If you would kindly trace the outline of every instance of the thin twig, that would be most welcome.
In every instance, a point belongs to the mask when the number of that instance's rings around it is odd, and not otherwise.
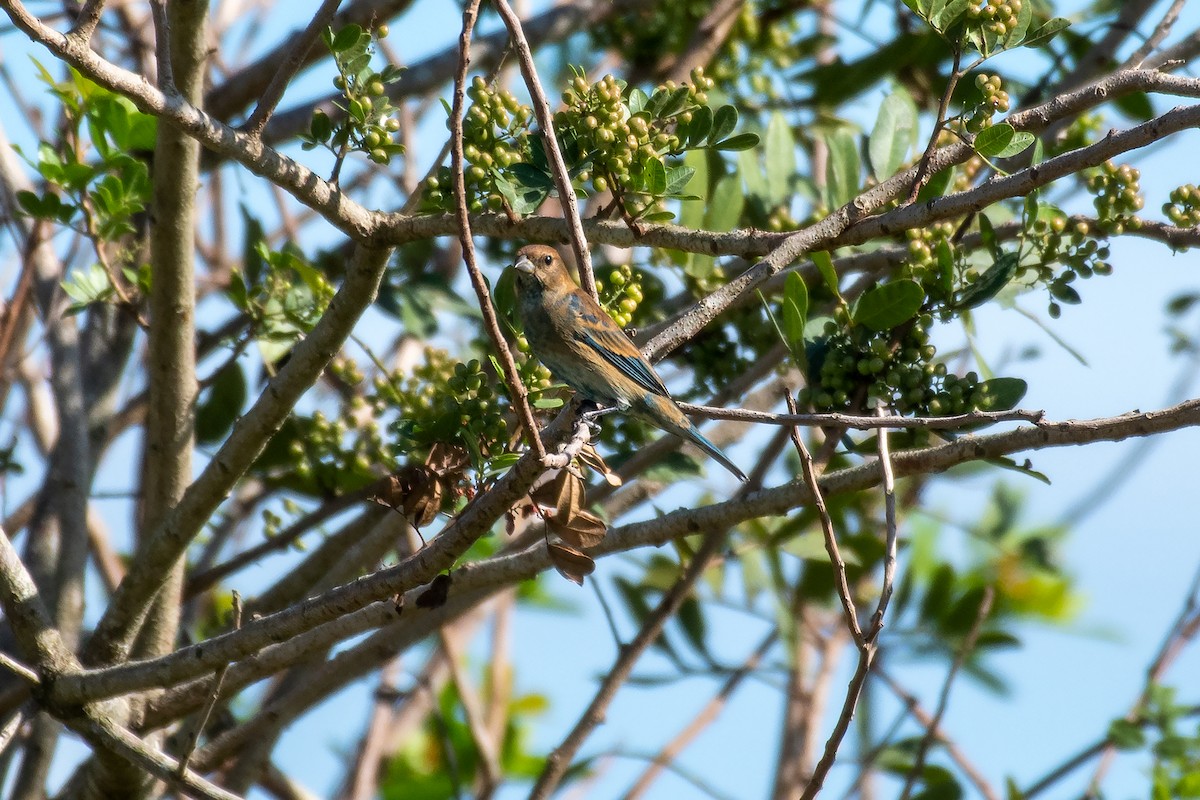
[[[189,761],[194,753],[199,740],[221,695],[225,677],[229,667],[228,662],[217,670],[213,684],[211,694],[192,732],[188,745],[181,755],[176,772],[177,776],[183,776],[187,770]],[[235,589],[232,593],[233,625],[234,630],[240,630],[242,621],[242,604],[240,595]]]
[[[1143,44],[1122,64],[1121,68],[1140,68],[1146,60],[1162,42],[1167,36],[1177,20],[1187,0],[1175,0],[1165,13],[1151,34]]]
[[[463,26],[460,38],[460,58],[454,86],[451,120],[451,161],[460,241],[464,261],[482,313],[484,325],[500,360],[504,375],[524,428],[536,455],[541,460],[545,460],[546,452],[528,401],[528,392],[521,379],[499,325],[496,313],[485,281],[476,261],[469,214],[464,172],[463,113],[471,37],[481,0],[471,0],[463,12]]]
[[[959,39],[951,43],[952,53],[952,64],[951,73],[939,104],[938,114],[927,145],[918,164],[906,202],[913,204],[929,176],[929,166],[944,124],[952,96],[958,82],[961,78],[960,66],[962,53],[962,44]]]
[[[909,692],[877,664],[873,670],[873,675],[882,680],[905,706],[908,715],[912,716],[920,725],[932,733],[945,749],[947,754],[954,763],[975,786],[983,800],[1000,800],[1000,795],[994,787],[989,784],[977,766],[970,761],[955,741],[949,738],[934,717],[921,707],[918,698]],[[881,746],[872,752],[871,762],[875,760],[895,735],[895,730],[882,740]]]
[[[42,682],[36,671],[22,663],[5,653],[0,652],[0,666],[15,674],[31,686],[36,686]]]
[[[252,114],[242,127],[243,132],[259,137],[277,106],[287,86],[305,62],[322,29],[328,26],[342,0],[324,0],[304,31],[292,37],[286,57],[278,67]]]
[[[1200,567],[1193,578],[1180,611],[1163,640],[1155,656],[1147,669],[1143,690],[1125,717],[1127,721],[1134,721],[1138,719],[1150,701],[1152,687],[1159,683],[1167,670],[1185,648],[1200,632]],[[1116,754],[1116,745],[1110,740],[1102,751],[1100,762],[1096,767],[1089,782],[1085,798],[1099,797],[1100,786]]]
[[[835,577],[835,582],[847,626],[857,647],[861,650],[865,643],[864,635],[858,620],[857,611],[849,584],[845,562],[841,554],[832,520],[819,487],[819,480],[812,457],[797,430],[793,427],[791,437],[801,461],[803,477],[813,496],[813,505],[818,514],[824,536],[825,546],[830,558]],[[797,413],[796,402],[789,391],[785,391],[785,399],[791,413]]]
[[[354,505],[368,499],[380,489],[380,483],[376,483],[323,503],[275,535],[263,542],[241,552],[224,562],[190,576],[185,585],[184,594],[185,599],[193,597],[211,587],[226,577],[257,561],[266,555],[289,547],[306,532]]]
[[[877,437],[881,484],[885,499],[885,523],[886,527],[884,565],[880,596],[872,620],[871,628],[866,635],[868,640],[875,642],[884,625],[884,616],[893,591],[897,552],[897,527],[894,477],[889,448],[889,437],[887,429],[881,429]],[[881,419],[892,419],[885,407],[879,406],[876,411]]]
[[[620,688],[628,679],[639,658],[660,636],[668,620],[676,614],[709,564],[711,559],[723,545],[728,529],[721,528],[708,532],[682,575],[648,615],[637,635],[619,654],[613,666],[605,675],[594,697],[562,743],[548,755],[545,767],[529,796],[529,800],[546,800],[558,786],[585,740],[604,719],[607,710]]]
[[[537,74],[529,44],[526,38],[519,19],[506,0],[492,0],[493,4],[508,28],[510,39],[515,48],[523,77],[530,92],[534,112],[542,131],[547,156],[561,203],[578,269],[581,288],[594,298],[598,298],[589,249],[570,176],[557,141],[550,106]]]
[[[924,772],[924,765],[929,749],[937,738],[942,719],[947,708],[952,684],[974,647],[990,613],[995,595],[994,587],[989,584],[985,587],[975,619],[952,663],[941,689],[934,714],[920,742],[900,796],[900,800],[908,800],[918,776]]]
[[[1020,421],[1038,424],[1045,420],[1045,411],[1016,409],[996,412],[979,411],[944,417],[889,417],[854,415],[842,413],[799,413],[779,414],[746,409],[709,406],[680,402],[679,407],[689,415],[704,418],[785,426],[842,427],[860,429],[893,428],[941,430],[953,430],[1000,422]]]

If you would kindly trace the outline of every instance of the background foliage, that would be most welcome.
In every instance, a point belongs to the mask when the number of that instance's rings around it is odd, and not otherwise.
[[[682,401],[762,412],[765,419],[722,418],[705,432],[752,476],[740,490],[719,470],[632,417],[607,416],[592,442],[567,390],[539,365],[522,336],[506,269],[521,244],[567,241],[558,181],[520,50],[490,3],[482,4],[463,93],[461,198],[446,129],[453,130],[461,6],[353,0],[307,8],[239,2],[104,6],[6,2],[5,117],[0,146],[6,292],[0,320],[5,626],[0,771],[11,796],[546,797],[559,784],[592,796],[1200,797],[1194,688],[1170,670],[1200,628],[1200,587],[1163,580],[1160,606],[1138,618],[1145,664],[1093,689],[1088,713],[1054,720],[1011,653],[1069,630],[1093,637],[1062,655],[1083,686],[1105,670],[1088,661],[1095,634],[1088,603],[1120,602],[1122,572],[1089,598],[1070,556],[1088,517],[1129,482],[1148,449],[1122,449],[1109,475],[1034,450],[1156,434],[1194,443],[1195,276],[1162,280],[1146,263],[1185,253],[1200,237],[1200,196],[1188,167],[1200,85],[1187,63],[1200,51],[1200,22],[1187,2],[1049,3],[1047,0],[569,2],[518,9],[589,241],[591,265],[576,265]],[[1180,371],[1161,413],[1052,424],[1053,419],[1126,412],[1095,397],[1124,397],[1144,361]],[[1151,498],[1136,522],[1166,534],[1164,576],[1190,567],[1185,496]],[[568,469],[541,468],[505,378],[508,349],[547,447]],[[1169,341],[1135,337],[1132,304],[1104,298],[1149,291]],[[1010,693],[1032,731],[995,734],[985,712]],[[1100,390],[1080,391],[1062,377],[1094,358]],[[1113,560],[1155,559],[1120,530]],[[1021,739],[1055,736],[1054,752],[1023,752]],[[887,430],[868,418],[880,412],[919,419]],[[833,416],[779,417],[795,393],[801,413]],[[472,224],[465,254],[456,211]]]

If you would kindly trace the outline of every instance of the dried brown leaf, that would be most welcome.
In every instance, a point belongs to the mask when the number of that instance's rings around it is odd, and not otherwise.
[[[549,556],[557,571],[564,577],[580,586],[584,584],[584,578],[595,570],[595,562],[590,557],[574,548],[558,543],[551,543],[547,545]]]
[[[569,545],[586,549],[598,545],[603,539],[607,531],[607,526],[597,515],[585,509],[580,509],[564,520],[557,515],[547,519],[547,527]]]
[[[620,476],[611,470],[594,446],[589,444],[582,448],[579,459],[591,469],[599,474],[610,486],[619,487],[623,482]]]

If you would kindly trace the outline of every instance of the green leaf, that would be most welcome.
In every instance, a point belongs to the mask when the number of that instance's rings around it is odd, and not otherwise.
[[[1036,30],[1028,35],[1022,43],[1023,47],[1033,47],[1045,43],[1061,31],[1069,27],[1071,23],[1066,19],[1060,17],[1056,17],[1049,20]]]
[[[1122,95],[1114,99],[1114,103],[1121,112],[1130,118],[1141,121],[1147,121],[1154,117],[1154,111],[1148,94],[1144,92],[1135,92]]]
[[[195,429],[197,443],[206,445],[218,442],[226,436],[240,415],[247,396],[247,383],[242,369],[236,361],[231,361],[222,367],[201,396],[196,406]]]
[[[705,640],[707,628],[700,603],[693,597],[689,597],[681,605],[678,614],[678,621],[689,643],[698,653],[707,654],[707,650]]]
[[[646,109],[649,103],[650,99],[645,92],[637,88],[635,88],[630,91],[627,103],[630,111],[631,115],[636,115]]]
[[[712,145],[713,148],[720,151],[736,151],[747,150],[757,146],[759,142],[759,138],[757,134],[753,133],[742,133],[723,140]]]
[[[981,131],[975,138],[973,146],[976,151],[987,158],[997,156],[1011,144],[1016,132],[1012,125],[1005,123],[998,123]]]
[[[731,105],[725,105],[718,108],[714,114],[710,131],[708,135],[708,143],[714,144],[726,138],[735,130],[739,115],[737,109]]]
[[[744,206],[745,196],[742,190],[742,181],[738,171],[724,176],[717,182],[712,193],[712,197],[705,210],[703,222],[705,229],[715,232],[723,232],[733,229],[740,220]]]
[[[873,288],[862,295],[857,304],[854,313],[854,322],[876,331],[884,331],[889,330],[907,321],[916,315],[925,299],[924,291],[919,284],[911,280],[899,280]]]
[[[897,84],[884,99],[868,143],[868,153],[874,175],[881,181],[893,175],[908,158],[917,136],[917,107],[907,90]]]
[[[656,197],[661,197],[666,194],[667,186],[667,175],[665,167],[660,159],[652,159],[646,166],[644,178],[645,182],[646,192]]]
[[[941,33],[945,33],[966,15],[969,0],[934,0],[929,15],[928,20],[932,26]]]
[[[807,287],[798,272],[789,272],[785,280],[784,296],[782,306],[783,327],[789,343],[803,342],[808,306],[808,298]]]
[[[954,167],[949,167],[933,174],[921,189],[918,195],[917,202],[920,203],[943,196],[949,187],[953,178],[954,171]]]
[[[795,141],[790,127],[782,113],[777,111],[771,115],[766,129],[764,151],[766,177],[768,192],[768,202],[773,206],[780,205],[789,199],[791,179],[796,170]]]
[[[530,163],[522,162],[511,165],[508,172],[520,188],[554,190],[554,179],[549,174]]]
[[[827,251],[820,251],[809,254],[811,259],[821,275],[827,287],[843,305],[845,302],[841,296],[839,289],[839,280],[830,255]]]
[[[738,173],[741,177],[748,195],[765,200],[767,190],[765,177],[758,159],[756,153],[747,150],[738,155]]]
[[[1015,253],[1003,253],[992,266],[971,285],[962,290],[953,307],[957,309],[967,309],[974,308],[990,300],[1004,288],[1015,273],[1019,263],[1019,255]]]
[[[1009,158],[1019,154],[1027,149],[1036,142],[1036,137],[1031,133],[1023,131],[1018,131],[1014,135],[1008,146],[995,155],[998,158]]]
[[[1146,740],[1144,733],[1137,723],[1123,719],[1113,720],[1109,727],[1108,734],[1109,741],[1120,750],[1138,750],[1145,746]]]
[[[657,111],[656,116],[663,118],[671,117],[683,111],[686,106],[690,91],[688,87],[684,86],[676,89],[668,94],[661,107]]]
[[[543,188],[517,187],[500,173],[492,170],[494,182],[497,190],[505,200],[514,213],[524,216],[534,213],[545,201],[549,195],[549,189]]]
[[[986,250],[991,254],[993,261],[999,259],[1001,255],[994,227],[986,214],[979,214],[979,223],[981,243]]]
[[[712,130],[714,114],[709,106],[700,106],[693,111],[692,119],[687,126],[686,142],[689,147],[697,147],[704,143]]]
[[[702,195],[703,203],[685,203],[681,205],[680,224],[690,229],[698,229],[705,226],[706,209],[712,205],[708,192],[710,183],[708,155],[706,151],[691,150],[684,156],[684,164],[694,170],[694,189]],[[688,258],[693,254],[687,254]]]
[[[997,377],[982,382],[980,386],[991,400],[989,410],[1003,411],[1015,408],[1026,395],[1028,387],[1027,382],[1019,378],[1007,377]]]
[[[673,167],[666,171],[666,181],[664,194],[668,196],[675,196],[679,195],[692,179],[696,172],[695,168],[685,165]]]
[[[337,31],[334,35],[329,45],[331,51],[335,53],[339,53],[347,51],[357,45],[364,30],[359,25],[353,24],[349,24]]]
[[[830,209],[839,208],[852,200],[858,193],[861,182],[861,167],[858,144],[858,137],[845,129],[838,129],[825,137],[829,152],[826,171],[826,186],[827,200]]]
[[[1032,20],[1033,8],[1033,3],[1022,3],[1017,15],[1016,21],[1006,34],[1003,45],[1006,49],[1020,46],[1024,41]]]

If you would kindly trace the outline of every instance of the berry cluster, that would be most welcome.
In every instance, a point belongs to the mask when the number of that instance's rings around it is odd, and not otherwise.
[[[332,84],[343,96],[344,104],[338,103],[347,116],[335,122],[322,110],[314,110],[308,132],[301,136],[303,150],[324,146],[339,158],[335,173],[340,167],[341,160],[350,151],[364,152],[374,163],[387,164],[391,158],[404,152],[403,146],[393,140],[401,124],[395,115],[398,110],[386,95],[386,85],[398,81],[402,70],[390,65],[377,73],[370,65],[374,52],[374,40],[386,37],[388,33],[387,25],[378,25],[373,34],[352,23],[335,32],[328,28],[323,36],[339,72]]]
[[[992,118],[998,113],[1004,113],[1009,110],[1011,101],[1008,93],[1003,87],[1003,82],[1000,76],[995,74],[980,73],[975,77],[974,86],[979,93],[976,100],[961,117],[952,121],[951,125],[961,131],[972,133],[978,133],[992,124]]]
[[[466,93],[473,103],[464,116],[463,133],[465,167],[464,174],[469,210],[476,214],[487,208],[497,211],[503,207],[504,199],[497,185],[496,170],[503,169],[529,158],[528,134],[533,120],[532,108],[519,102],[510,91],[493,89],[482,77],[476,75]],[[428,179],[423,200],[427,210],[443,209],[452,205],[452,175],[449,167],[444,167]]]
[[[437,443],[460,445],[476,459],[476,466],[482,466],[482,460],[504,451],[507,443],[507,428],[504,414],[507,404],[501,402],[494,387],[497,382],[494,377],[483,372],[481,363],[476,358],[466,363],[454,362],[445,351],[427,348],[424,363],[414,368],[412,374],[406,377],[393,373],[376,377],[373,392],[367,399],[378,416],[393,410],[399,415],[389,427],[399,451],[426,453]]]
[[[1106,260],[1110,254],[1109,246],[1098,243],[1091,235],[1091,226],[1085,221],[1072,222],[1059,213],[1047,219],[1042,217],[1033,224],[1030,240],[1040,250],[1040,257],[1034,265],[1025,266],[1022,275],[1035,270],[1035,280],[1046,284],[1051,297],[1048,307],[1049,316],[1056,319],[1062,315],[1061,303],[1076,304],[1080,302],[1079,294],[1069,285],[1079,278],[1087,279],[1095,275],[1105,276],[1112,273],[1112,265]],[[1056,274],[1054,265],[1060,265],[1064,268]]]
[[[1128,165],[1118,165],[1108,160],[1090,175],[1086,182],[1087,189],[1095,196],[1094,203],[1100,223],[1106,232],[1119,234],[1128,228],[1137,228],[1140,222],[1135,214],[1143,208],[1143,199],[1140,193],[1140,171]]]
[[[597,291],[600,297],[601,304],[621,329],[629,327],[638,308],[644,299],[641,273],[633,271],[629,264],[613,267],[606,278],[597,279]]]
[[[337,417],[331,418],[318,409],[309,417],[293,417],[298,430],[289,447],[292,474],[301,480],[314,482],[317,489],[326,490],[360,488],[376,477],[374,469],[393,467],[398,453],[392,445],[384,442],[378,425],[366,411],[366,401],[356,396],[346,403]]]
[[[833,319],[825,324],[825,352],[811,359],[810,365],[818,379],[802,394],[802,399],[821,412],[882,403],[901,412],[937,415],[961,413],[967,410],[984,407],[986,398],[978,390],[978,380],[971,375],[961,379],[948,373],[944,364],[932,362],[937,350],[929,341],[928,327],[933,323],[932,314],[924,313],[902,331],[877,332],[862,326],[845,327]],[[842,307],[839,316],[846,314]]]
[[[980,26],[987,32],[999,37],[1003,37],[1016,28],[1018,23],[1018,17],[1022,9],[1023,0],[986,0],[970,0],[967,7],[967,20]]]
[[[714,86],[714,82],[705,76],[702,67],[692,70],[692,84],[681,87],[669,80],[655,92],[668,92],[672,100],[652,115],[630,107],[625,94],[626,84],[609,74],[590,86],[582,75],[577,75],[562,97],[565,108],[554,115],[557,129],[572,131],[579,153],[596,153],[593,162],[594,174],[585,170],[577,176],[584,183],[590,179],[596,191],[618,190],[622,187],[641,185],[641,178],[653,164],[661,164],[663,156],[681,154],[686,148],[686,142],[679,137],[677,128],[691,122],[696,109],[707,104],[706,91]]]
[[[1194,184],[1188,184],[1171,190],[1169,202],[1164,204],[1162,208],[1164,214],[1172,224],[1182,227],[1193,227],[1200,226],[1200,190]]]

